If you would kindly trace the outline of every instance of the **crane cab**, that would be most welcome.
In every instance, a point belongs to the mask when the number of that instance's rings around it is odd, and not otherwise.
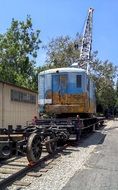
[[[95,88],[93,83],[89,78],[86,73],[87,72],[83,69],[75,68],[58,68],[54,69],[46,70],[40,73],[38,77],[38,84],[39,96],[38,98],[39,102],[39,106],[40,112],[50,113],[59,115],[60,114],[79,114],[77,113],[84,114],[90,114],[95,113]]]

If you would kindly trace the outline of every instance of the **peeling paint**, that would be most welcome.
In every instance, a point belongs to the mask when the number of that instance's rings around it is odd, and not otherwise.
[[[45,110],[46,112],[55,113],[59,113],[57,114],[62,113],[94,113],[95,111],[95,103],[91,101],[89,101],[89,96],[88,98],[87,93],[77,94],[79,95],[75,94],[66,94],[62,95],[59,93],[53,93],[52,100],[52,104],[50,105],[45,105]],[[51,94],[50,94],[45,97],[50,98],[51,96]]]

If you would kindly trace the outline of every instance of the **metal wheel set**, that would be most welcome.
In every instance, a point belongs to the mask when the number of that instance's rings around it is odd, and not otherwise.
[[[14,155],[26,155],[27,159],[28,159],[29,163],[37,163],[40,159],[43,147],[45,146],[46,149],[49,154],[53,154],[57,149],[60,145],[67,143],[68,140],[73,139],[74,141],[78,141],[82,132],[86,129],[90,129],[92,130],[99,124],[103,122],[103,120],[97,120],[96,118],[92,119],[83,119],[79,121],[78,120],[77,118],[73,118],[69,119],[45,119],[37,120],[37,121],[35,125],[29,124],[29,125],[22,128],[19,127],[13,130],[11,126],[7,129],[1,129],[0,132],[0,158],[8,158]]]

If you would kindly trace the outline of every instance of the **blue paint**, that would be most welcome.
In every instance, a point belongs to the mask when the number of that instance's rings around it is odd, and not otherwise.
[[[59,75],[53,75],[52,78],[52,91],[54,92],[58,92],[59,90],[59,83],[60,83],[59,79]]]
[[[52,77],[52,90],[55,94],[55,92],[59,93],[58,92],[69,94],[79,94],[84,92],[83,84],[82,82],[82,86],[81,88],[77,88],[76,83],[76,75],[79,73],[75,74],[74,72],[74,76],[73,78],[73,74],[69,73],[68,75],[64,73],[63,73],[63,77],[65,74],[65,78],[67,78],[66,84],[63,84],[63,81],[62,83],[60,79],[62,75],[62,74],[55,74],[57,75],[53,74]]]
[[[56,72],[56,70],[54,74],[54,71],[47,74],[48,73],[44,73],[40,75],[39,74],[39,79],[43,76],[43,79],[39,80],[39,94],[39,99],[42,98],[46,98],[45,93],[50,90],[52,93],[52,99],[53,97],[53,93],[60,93],[60,95],[68,94],[69,95],[87,93],[88,97],[93,101],[95,102],[95,88],[93,83],[90,79],[90,82],[88,86],[88,80],[89,80],[87,75],[86,72],[81,71],[79,72],[71,72],[71,70],[67,71],[69,72]],[[81,75],[81,87],[78,88],[76,82],[77,75]]]

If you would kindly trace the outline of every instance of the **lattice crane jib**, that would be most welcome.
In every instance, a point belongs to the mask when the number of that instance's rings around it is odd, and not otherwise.
[[[94,9],[93,8],[89,8],[88,13],[88,14],[84,27],[84,29],[82,37],[82,42],[80,48],[80,57],[78,65],[79,67],[87,70],[88,73],[89,64],[91,56],[92,40],[92,35],[93,19],[93,13]]]

